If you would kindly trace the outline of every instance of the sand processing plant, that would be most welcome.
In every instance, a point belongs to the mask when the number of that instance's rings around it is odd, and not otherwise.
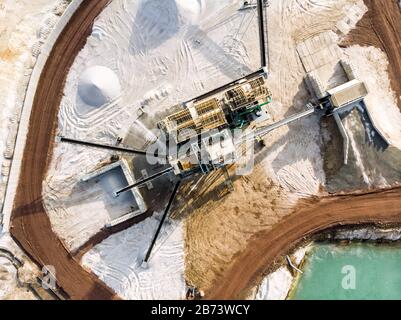
[[[265,135],[286,125],[317,113],[321,116],[333,116],[343,138],[344,164],[348,163],[349,138],[339,115],[350,111],[358,106],[365,110],[362,101],[368,93],[364,83],[356,79],[351,68],[344,63],[349,77],[349,81],[324,92],[320,91],[319,82],[314,78],[307,78],[311,87],[315,90],[315,99],[307,104],[306,110],[274,123],[266,125],[259,125],[256,129],[245,131],[241,130],[248,127],[263,113],[267,113],[267,107],[272,101],[272,95],[265,82],[268,73],[265,67],[260,70],[234,82],[230,83],[183,104],[172,107],[173,110],[181,109],[160,121],[157,125],[164,137],[164,146],[155,153],[153,148],[150,156],[167,160],[168,167],[161,171],[150,176],[146,176],[128,185],[119,188],[115,187],[114,197],[122,197],[127,191],[134,190],[135,199],[141,203],[141,209],[135,214],[129,214],[126,218],[114,220],[109,226],[115,226],[118,222],[122,222],[146,211],[145,206],[138,192],[137,188],[149,183],[163,175],[173,173],[179,178],[170,197],[150,246],[143,261],[147,262],[176,195],[182,179],[189,177],[198,173],[208,174],[212,171],[219,169],[223,170],[227,185],[232,192],[232,184],[226,166],[235,163],[239,156],[237,147],[247,141],[261,140]],[[64,137],[59,137],[59,141],[93,147],[145,155],[150,152],[130,149],[126,147],[118,147]],[[102,175],[106,169],[102,169],[100,173],[93,173],[90,177]],[[240,129],[242,134],[235,136],[234,131]],[[172,156],[171,148],[176,152]],[[154,145],[161,146],[159,142]]]
[[[3,228],[7,241],[0,236],[0,249],[10,246],[4,273],[9,275],[37,264],[35,278],[43,279],[39,269],[49,266],[56,285],[45,297],[80,299],[181,299],[286,298],[289,288],[300,273],[306,252],[298,249],[323,231],[335,232],[336,226],[382,223],[392,226],[399,221],[401,118],[395,73],[399,53],[389,44],[397,42],[396,28],[379,27],[399,20],[387,18],[399,11],[382,11],[369,0],[272,0],[266,1],[210,0],[75,0],[65,7],[66,13],[59,19],[45,19],[55,28],[47,41],[39,37],[31,53],[39,58],[24,94],[22,113],[14,112],[12,137],[16,134],[15,149],[7,142],[7,159],[2,166],[4,197]],[[360,40],[370,25],[375,25],[374,41]]]

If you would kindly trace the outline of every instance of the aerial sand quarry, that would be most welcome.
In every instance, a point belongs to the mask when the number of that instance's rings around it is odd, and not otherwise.
[[[243,0],[190,0],[92,1],[84,0],[75,6],[52,48],[36,85],[27,124],[21,121],[17,142],[22,156],[13,159],[11,175],[16,175],[18,183],[6,189],[4,227],[38,266],[53,265],[57,271],[58,294],[74,299],[185,299],[189,289],[194,288],[198,298],[227,298],[285,299],[293,283],[294,267],[299,266],[307,249],[306,243],[319,232],[342,225],[374,223],[397,225],[401,222],[400,189],[401,136],[400,89],[396,80],[400,75],[399,24],[401,12],[396,1],[328,0],[269,0],[263,5],[265,66],[261,65],[260,16],[256,7],[243,8]],[[237,173],[244,156],[224,166],[190,166],[181,158],[168,158],[167,162],[153,164],[139,152],[154,145],[162,130],[178,129],[168,119],[181,119],[178,115],[185,115],[185,128],[221,128],[240,128],[259,133],[251,145],[255,152],[254,164],[244,176]],[[12,291],[14,270],[7,261],[0,260],[0,295]],[[226,92],[238,85],[250,96],[251,112],[239,113],[240,103]],[[235,149],[235,142],[220,145],[216,158],[224,158]],[[141,179],[146,182],[130,188],[130,192],[118,197],[118,190]],[[217,145],[207,145],[208,155],[212,160]],[[21,138],[21,126],[27,126],[25,138]],[[159,172],[165,172],[159,178],[150,179]]]

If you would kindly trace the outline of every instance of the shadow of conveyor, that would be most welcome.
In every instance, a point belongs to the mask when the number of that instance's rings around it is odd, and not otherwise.
[[[249,67],[239,61],[229,54],[218,44],[204,31],[195,25],[191,25],[188,29],[188,34],[190,34],[190,38],[192,41],[192,45],[194,49],[198,49],[202,54],[213,66],[217,66],[222,73],[232,80],[237,79],[241,77],[251,73],[252,71]]]

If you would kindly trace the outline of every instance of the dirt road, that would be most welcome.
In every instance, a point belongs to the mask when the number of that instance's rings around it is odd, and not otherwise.
[[[388,70],[391,82],[392,89],[396,92],[398,105],[401,111],[401,83],[400,79],[401,71],[401,9],[397,0],[364,0],[369,10],[358,23],[355,29],[352,30],[343,43],[346,46],[357,44],[364,46],[374,46],[381,49],[387,54],[389,62],[389,68]]]
[[[263,274],[272,267],[277,258],[286,254],[302,240],[330,227],[371,223],[390,224],[401,224],[401,187],[392,189],[356,195],[332,196],[305,201],[293,213],[274,226],[271,230],[257,234],[249,242],[246,250],[236,257],[236,262],[233,266],[216,285],[212,291],[206,293],[206,299],[237,299],[246,297],[252,287],[257,284]]]
[[[86,0],[68,24],[54,47],[41,76],[35,97],[29,125],[29,132],[24,153],[19,184],[12,214],[11,233],[15,240],[22,246],[32,259],[41,265],[51,265],[55,267],[58,283],[72,299],[111,299],[115,297],[114,293],[95,276],[85,271],[63,246],[61,242],[52,231],[51,225],[42,203],[42,182],[45,176],[52,151],[58,111],[67,74],[76,56],[84,45],[89,34],[94,20],[110,0]]]

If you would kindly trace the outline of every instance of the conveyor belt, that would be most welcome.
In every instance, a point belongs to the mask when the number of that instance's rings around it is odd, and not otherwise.
[[[168,168],[162,171],[152,175],[146,178],[139,180],[133,184],[122,189],[117,191],[114,195],[117,197],[118,196],[122,193],[123,193],[134,188],[142,185],[146,183],[172,171],[173,171],[173,168],[171,167]]]
[[[257,0],[258,19],[259,23],[259,30],[260,48],[261,62],[261,66],[262,68],[267,66],[267,56],[266,47],[267,49],[266,41],[267,41],[265,32],[265,28],[264,9],[263,0]]]
[[[144,262],[147,263],[150,257],[152,251],[157,239],[165,220],[168,214],[170,208],[173,202],[178,191],[179,187],[181,183],[181,180],[178,180],[170,197],[167,206],[161,219],[157,229],[150,246],[144,259]]]
[[[241,140],[240,140],[235,144],[240,144],[248,140],[252,139],[252,140],[256,138],[257,137],[262,137],[270,132],[290,123],[309,116],[316,112],[314,107],[303,112],[297,113],[289,117],[277,122],[264,127],[261,127],[244,136]]]
[[[104,149],[133,154],[146,156],[147,152],[146,151],[129,148],[116,146],[102,144],[94,142],[87,141],[70,138],[68,138],[60,136],[59,139],[60,142],[75,144],[91,147]],[[164,155],[154,155],[155,156],[153,157],[161,158],[165,159],[167,157]],[[153,155],[149,155],[149,156],[153,156]]]

